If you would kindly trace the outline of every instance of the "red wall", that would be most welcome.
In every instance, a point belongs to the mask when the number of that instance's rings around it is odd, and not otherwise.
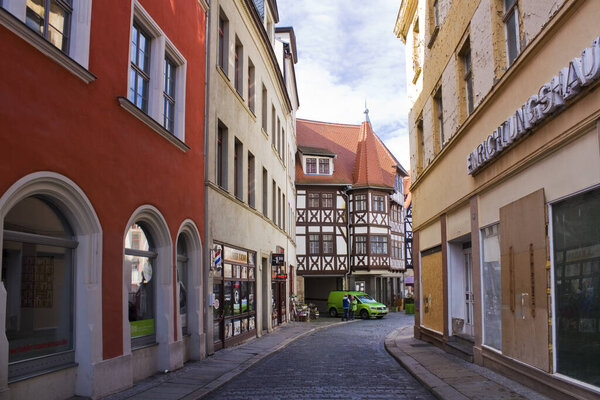
[[[198,0],[139,0],[142,5],[187,61],[185,128],[185,142],[191,149],[185,154],[118,105],[117,96],[127,96],[127,84],[132,3],[124,0],[93,1],[91,30],[89,71],[98,78],[88,85],[1,25],[0,40],[3,53],[0,62],[0,196],[16,181],[26,175],[38,171],[53,171],[70,178],[85,192],[95,209],[103,229],[103,264],[102,275],[103,315],[103,354],[105,359],[122,355],[122,312],[123,240],[129,218],[140,205],[151,204],[159,210],[166,219],[175,244],[178,229],[184,219],[191,218],[201,231],[203,243],[204,175],[203,151],[205,67],[205,15]]]

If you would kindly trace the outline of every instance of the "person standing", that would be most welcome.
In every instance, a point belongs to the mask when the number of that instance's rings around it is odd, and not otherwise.
[[[350,295],[350,313],[349,311],[350,319],[353,320],[354,320],[355,313],[357,310],[357,300],[355,296],[354,295]]]
[[[349,315],[350,301],[348,297],[348,294],[344,294],[343,301],[343,305],[344,315],[342,319],[343,322],[345,320],[348,321]]]

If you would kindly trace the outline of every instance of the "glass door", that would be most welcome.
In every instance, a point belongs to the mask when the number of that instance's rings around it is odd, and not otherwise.
[[[464,250],[465,280],[465,323],[464,332],[469,335],[473,337],[473,305],[474,301],[473,294],[472,271],[472,254],[471,249]]]

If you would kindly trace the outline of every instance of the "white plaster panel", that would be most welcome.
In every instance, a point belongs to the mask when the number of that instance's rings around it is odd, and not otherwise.
[[[371,234],[386,234],[390,231],[389,230],[388,228],[378,227],[372,227],[371,230]]]
[[[321,228],[322,232],[332,232],[334,231],[334,227],[332,226],[322,226]]]
[[[302,195],[298,195],[297,198],[297,208],[300,209],[305,209],[306,207],[306,197]]]
[[[366,234],[367,232],[367,227],[356,227],[354,230],[354,234]]]
[[[318,226],[309,226],[308,229],[309,232],[320,232],[320,227]]]
[[[297,244],[296,251],[297,255],[305,255],[306,243],[306,237],[304,236],[297,236],[296,239],[296,246]]]
[[[297,194],[300,195],[305,195],[306,193],[306,191],[304,190],[297,190]]]
[[[343,196],[339,195],[337,197],[336,204],[336,208],[338,209],[342,209],[346,208],[345,199]]]
[[[301,234],[305,234],[306,230],[306,227],[304,226],[297,226],[296,229],[296,233],[297,235]]]
[[[598,154],[599,145],[597,132],[594,128],[589,133],[570,144],[500,185],[480,196],[479,211],[479,225],[483,227],[495,222],[499,221],[499,209],[504,206],[539,189],[544,187],[545,201],[549,202],[596,185],[600,182],[600,158]]]
[[[336,236],[336,245],[337,253],[341,255],[346,255],[347,253],[347,246],[346,242],[343,237],[339,236]]]
[[[477,107],[485,97],[492,87],[494,82],[494,63],[492,43],[491,5],[488,0],[482,0],[475,12],[471,21],[470,28],[470,43],[472,64],[473,92],[474,106]]]

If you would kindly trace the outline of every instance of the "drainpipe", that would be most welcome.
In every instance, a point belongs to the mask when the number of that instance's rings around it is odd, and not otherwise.
[[[347,271],[344,276],[344,282],[347,290],[350,290],[349,283],[349,276],[351,273],[351,247],[350,224],[350,214],[349,210],[350,204],[349,199],[349,195],[348,191],[352,188],[349,184],[344,188],[343,193],[346,198],[346,203],[347,237],[347,258],[348,262],[347,267]]]
[[[211,249],[208,245],[208,152],[209,98],[210,55],[210,26],[211,20],[210,15],[211,5],[211,1],[207,0],[208,8],[205,14],[205,54],[205,98],[204,121],[204,147],[203,151],[204,161],[204,235],[205,239],[204,248],[204,258],[203,279],[204,305],[203,310],[205,322],[203,332],[205,335],[205,353],[208,355],[209,346],[208,327],[212,325],[211,317],[213,312],[208,313],[209,301],[209,272],[211,265]]]

